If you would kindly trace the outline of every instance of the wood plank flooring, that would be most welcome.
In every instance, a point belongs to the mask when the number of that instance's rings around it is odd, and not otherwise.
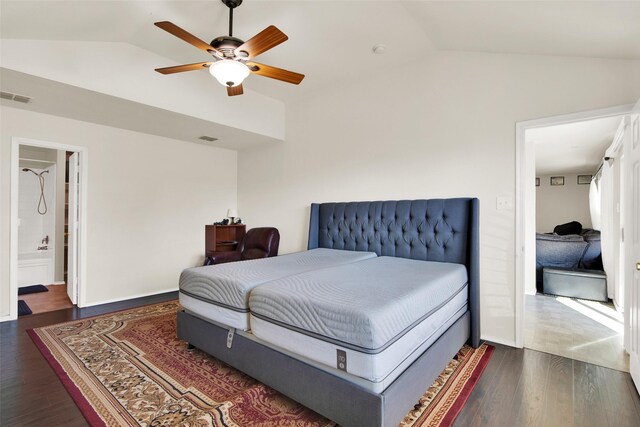
[[[484,373],[455,423],[457,427],[476,426],[573,426],[615,427],[640,426],[640,399],[628,373],[617,371],[562,357],[527,349],[517,349],[496,344],[496,349]],[[43,326],[146,304],[176,299],[176,292],[83,309],[74,308],[23,317],[16,321],[0,323],[0,423],[3,427],[14,426],[87,426],[86,422],[58,379],[26,333],[26,329]]]
[[[19,295],[18,299],[24,300],[32,311],[33,314],[43,313],[63,309],[72,308],[73,306],[67,294],[67,287],[66,283],[61,285],[50,285],[46,286],[49,291],[23,295]]]
[[[494,344],[496,349],[485,371],[454,425],[459,427],[470,426],[576,426],[613,427],[640,426],[640,398],[628,373],[529,349],[520,349]]]

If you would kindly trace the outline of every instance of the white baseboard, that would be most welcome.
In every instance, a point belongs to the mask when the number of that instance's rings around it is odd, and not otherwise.
[[[168,289],[139,294],[132,295],[124,297],[105,300],[87,303],[86,303],[80,308],[90,307],[117,302],[139,298],[156,295],[164,293],[178,291],[177,287]]]
[[[481,340],[489,341],[495,343],[504,345],[517,348],[516,343],[515,345],[515,340],[506,340],[499,338],[483,335],[481,335]]]
[[[3,322],[15,320],[18,318],[15,318],[10,315],[0,316],[0,323]]]

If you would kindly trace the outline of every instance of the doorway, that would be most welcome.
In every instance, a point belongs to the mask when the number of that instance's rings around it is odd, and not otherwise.
[[[76,305],[83,307],[85,284],[86,210],[87,148],[15,137],[12,140],[11,165],[10,267],[10,314],[8,320],[16,319],[20,313],[26,315],[66,308]]]
[[[609,361],[585,360],[584,354],[590,355],[609,345],[620,356],[625,355],[622,339],[624,332],[623,314],[613,305],[611,288],[600,303],[592,300],[596,297],[587,295],[582,299],[574,295],[562,295],[563,290],[553,289],[554,273],[565,274],[566,270],[602,268],[581,264],[586,248],[597,246],[583,240],[590,240],[582,235],[599,235],[600,225],[592,224],[590,213],[585,216],[585,211],[590,210],[586,196],[597,168],[592,165],[584,170],[541,170],[536,163],[536,144],[531,135],[542,135],[545,129],[572,128],[572,133],[578,124],[598,121],[618,124],[632,109],[632,105],[518,123],[516,140],[517,146],[516,238],[516,347],[526,346],[538,350],[623,370],[628,370],[628,357],[622,364]],[[544,244],[555,245],[557,240],[563,241],[562,232],[555,230],[556,226],[577,221],[580,229],[568,232],[567,241],[574,240],[574,243],[559,243],[574,246],[577,258],[565,266],[561,260],[557,271],[551,259],[549,267],[548,293],[542,289],[543,269],[536,253]],[[537,207],[545,203],[550,210],[555,205],[560,205],[571,197],[581,197],[582,202],[574,201],[556,213],[539,219],[536,214],[537,196],[541,196]],[[565,161],[572,156],[561,152],[559,145],[554,144],[550,164],[555,160]],[[615,275],[616,266],[608,268],[607,275]],[[578,280],[584,280],[585,274],[577,272]],[[538,322],[532,327],[540,329],[536,333],[531,331],[532,323]],[[568,208],[581,203],[577,211]],[[595,286],[602,293],[602,283]],[[599,156],[605,157],[603,148]]]

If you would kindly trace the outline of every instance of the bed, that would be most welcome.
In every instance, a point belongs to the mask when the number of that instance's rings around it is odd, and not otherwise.
[[[445,199],[312,204],[310,214],[309,251],[320,249],[376,254],[337,265],[327,265],[302,272],[275,274],[256,284],[244,296],[249,308],[250,328],[237,328],[187,309],[178,313],[178,337],[264,383],[343,426],[396,426],[465,342],[479,347],[478,221],[479,201],[471,198]]]
[[[241,263],[230,263],[185,269],[181,274],[179,282],[179,299],[182,306],[203,318],[233,328],[249,331],[249,310],[248,301],[251,290],[260,284],[281,278],[323,268],[342,265],[377,256],[375,252],[363,251],[352,251],[320,248],[316,248],[308,251],[254,260],[246,260]]]

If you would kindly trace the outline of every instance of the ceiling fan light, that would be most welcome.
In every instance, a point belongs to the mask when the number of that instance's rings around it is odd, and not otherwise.
[[[244,63],[234,60],[226,59],[224,60],[215,62],[209,67],[209,71],[212,76],[216,78],[218,82],[224,86],[233,87],[240,85],[243,81],[250,73],[249,68]]]

